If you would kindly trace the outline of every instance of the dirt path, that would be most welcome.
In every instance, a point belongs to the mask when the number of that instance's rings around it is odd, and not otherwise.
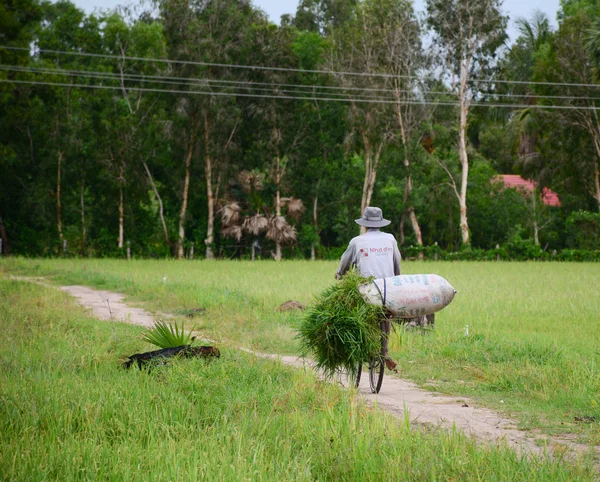
[[[552,454],[557,447],[562,453],[566,450],[576,453],[584,453],[589,447],[572,443],[567,440],[538,436],[536,441],[525,432],[516,429],[516,423],[489,409],[474,406],[473,402],[463,397],[457,398],[419,389],[416,385],[409,381],[386,374],[381,393],[377,395],[370,393],[367,377],[363,376],[361,381],[360,392],[368,403],[384,410],[401,419],[408,413],[412,424],[451,430],[453,427],[485,443],[500,443],[504,441],[520,452],[541,455],[545,453]],[[129,307],[123,301],[125,296],[117,293],[96,290],[82,286],[64,286],[59,288],[76,298],[79,303],[92,311],[96,318],[134,324],[145,327],[153,326],[154,318],[150,313],[140,308]],[[256,355],[280,360],[285,364],[301,367],[310,367],[309,361],[291,356],[270,355],[252,352]],[[41,280],[21,278],[23,280],[46,284]]]

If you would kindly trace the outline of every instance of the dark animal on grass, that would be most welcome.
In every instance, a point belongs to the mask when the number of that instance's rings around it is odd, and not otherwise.
[[[159,350],[131,355],[123,364],[123,368],[129,369],[133,363],[137,363],[139,370],[151,363],[160,362],[164,362],[169,358],[179,357],[188,358],[196,357],[207,358],[220,358],[220,352],[217,348],[210,346],[193,347],[189,345],[182,345],[177,347],[167,348]]]

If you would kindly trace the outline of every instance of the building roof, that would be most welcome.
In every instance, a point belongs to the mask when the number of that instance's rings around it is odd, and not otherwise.
[[[536,186],[534,181],[524,179],[518,175],[499,175],[496,179],[501,180],[506,188],[512,188],[525,191],[527,193],[533,192]],[[559,207],[561,204],[560,200],[557,194],[551,190],[544,187],[542,190],[542,199],[543,203],[549,206]]]

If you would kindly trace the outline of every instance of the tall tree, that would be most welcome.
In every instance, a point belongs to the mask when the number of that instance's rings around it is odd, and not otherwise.
[[[356,152],[362,157],[364,165],[364,175],[360,210],[361,214],[371,203],[381,159],[387,145],[393,140],[395,131],[393,107],[389,104],[370,101],[362,93],[385,88],[385,78],[379,75],[383,65],[388,59],[382,54],[381,43],[384,39],[371,30],[383,19],[378,17],[385,11],[377,9],[375,3],[364,2],[357,5],[354,16],[340,28],[334,31],[329,69],[339,73],[335,74],[338,84],[346,91],[349,104],[347,115],[348,129],[346,143],[349,149]],[[352,75],[353,72],[359,72],[364,75]]]
[[[67,228],[70,228],[72,241],[79,241],[81,254],[85,249],[87,237],[86,220],[86,171],[91,171],[96,160],[97,146],[96,139],[92,136],[96,97],[89,90],[79,87],[83,83],[69,72],[87,68],[91,70],[97,68],[100,62],[94,58],[82,58],[76,55],[65,55],[55,54],[45,50],[55,50],[71,52],[98,50],[100,43],[100,19],[94,15],[88,16],[68,0],[62,0],[54,4],[44,3],[44,20],[37,35],[36,44],[41,50],[35,57],[34,66],[38,68],[61,68],[47,75],[45,80],[53,80],[65,84],[44,90],[47,128],[50,132],[44,151],[55,163],[55,183],[56,221],[58,236],[61,243],[65,240]],[[80,224],[76,231],[75,224]],[[69,203],[64,202],[68,198]]]
[[[29,152],[30,162],[34,162],[32,145],[31,128],[28,132],[26,127],[22,130],[18,127],[32,107],[29,86],[3,82],[0,86],[0,169],[3,181],[0,191],[0,237],[3,242],[3,254],[11,253],[8,237],[18,233],[17,225],[25,222],[24,217],[19,215],[19,207],[24,205],[25,190],[23,188],[23,181],[27,172],[31,173],[31,166],[27,166],[25,162],[16,162],[21,156],[16,141],[24,137],[24,142],[18,142],[19,147],[24,145]],[[14,47],[27,48],[34,37],[34,33],[42,17],[42,12],[38,0],[5,0],[0,5],[0,44]],[[28,51],[21,51],[0,49],[0,64],[19,66],[26,66],[29,60]],[[1,71],[0,79],[7,81],[16,79],[15,72]]]
[[[402,150],[405,173],[403,208],[400,224],[400,245],[404,239],[404,225],[407,218],[410,222],[418,245],[423,246],[422,234],[413,202],[414,179],[411,173],[414,159],[413,146],[418,143],[419,128],[424,118],[424,106],[419,104],[418,93],[421,89],[417,75],[425,66],[425,58],[422,52],[419,26],[411,2],[404,0],[393,0],[373,1],[365,2],[364,7],[369,13],[368,17],[369,21],[368,29],[381,45],[381,64],[378,71],[385,74],[385,85],[391,92],[395,101],[394,112],[399,142]]]
[[[279,95],[279,84],[296,84],[298,79],[290,71],[266,69],[253,74],[251,80],[274,86],[274,96],[254,101],[248,111],[262,128],[256,144],[262,146],[264,154],[263,169],[267,170],[274,189],[273,211],[268,219],[267,237],[275,242],[274,258],[279,262],[282,258],[282,247],[284,243],[295,241],[295,228],[291,226],[281,210],[295,198],[284,196],[284,192],[288,186],[287,180],[294,173],[290,173],[293,158],[297,153],[297,149],[302,138],[306,134],[304,124],[299,117],[298,104]],[[297,68],[296,58],[291,47],[297,30],[288,26],[277,28],[271,24],[255,25],[253,40],[253,52],[248,58],[253,65],[275,65],[281,68]],[[304,210],[301,201],[299,210]],[[290,206],[286,206],[288,213],[290,213]],[[298,211],[292,207],[292,212]],[[293,232],[293,237],[287,234]]]
[[[166,49],[161,25],[157,22],[135,21],[132,25],[116,13],[112,13],[104,20],[103,35],[103,49],[107,54],[119,57],[108,66],[115,76],[112,82],[120,87],[118,96],[110,95],[101,112],[101,123],[107,137],[106,150],[103,157],[112,181],[116,184],[118,192],[117,201],[118,228],[117,247],[123,250],[125,242],[125,219],[127,190],[133,187],[130,177],[143,177],[146,173],[142,166],[148,154],[145,139],[150,138],[154,130],[150,124],[158,121],[152,115],[159,103],[159,97],[152,93],[137,90],[138,87],[153,87],[148,82],[140,81],[145,76],[165,75],[165,63],[131,61],[129,57],[165,58]]]
[[[467,212],[467,192],[469,168],[469,160],[467,150],[467,133],[469,110],[473,99],[477,92],[477,79],[485,75],[499,47],[503,44],[506,37],[507,18],[500,13],[501,0],[427,0],[427,22],[436,34],[437,44],[442,50],[453,91],[459,101],[459,132],[458,147],[461,169],[460,189],[456,188],[455,192],[460,208],[460,227],[462,244],[470,244],[470,237]]]
[[[550,97],[540,100],[540,104],[559,104],[566,107],[566,109],[548,111],[544,116],[547,120],[547,129],[551,128],[550,120],[558,123],[554,130],[572,131],[568,139],[563,139],[563,145],[579,137],[575,131],[583,133],[592,148],[595,155],[577,156],[577,152],[571,152],[567,159],[576,163],[575,174],[600,211],[600,121],[597,111],[598,107],[596,80],[589,50],[586,45],[592,23],[583,10],[579,14],[564,17],[554,38],[550,48],[544,50],[542,55],[537,58],[535,67],[534,80],[547,82],[536,86],[536,92]],[[561,148],[555,139],[552,146],[556,150]],[[550,159],[549,163],[556,164],[557,159]],[[552,134],[553,138],[561,137]],[[582,144],[579,149],[586,148]],[[552,157],[559,158],[555,153]],[[563,170],[567,166],[560,166]]]
[[[183,258],[186,216],[190,190],[193,159],[199,155],[203,157],[207,204],[206,255],[208,259],[213,257],[215,210],[220,182],[225,171],[228,152],[232,145],[239,122],[240,111],[233,96],[233,89],[215,83],[239,78],[228,65],[242,63],[247,52],[249,34],[256,20],[261,18],[261,13],[254,9],[248,0],[216,0],[183,2],[179,0],[162,0],[161,13],[171,59],[185,62],[173,64],[173,72],[179,77],[197,77],[200,82],[185,86],[186,93],[177,95],[175,103],[178,120],[176,124],[185,143],[183,155],[184,161],[184,174],[181,192],[181,206],[178,225],[177,257]],[[192,64],[197,61],[206,63],[202,65]],[[194,89],[197,93],[188,93]],[[212,92],[216,95],[205,95]]]

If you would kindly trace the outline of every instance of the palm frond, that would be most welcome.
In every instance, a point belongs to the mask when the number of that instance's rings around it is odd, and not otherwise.
[[[255,191],[261,191],[264,187],[265,175],[257,170],[250,171],[246,170],[242,170],[238,175],[238,180],[242,187],[244,191],[248,192]]]
[[[247,216],[244,220],[242,226],[242,230],[251,234],[257,236],[261,233],[267,229],[269,223],[267,219],[264,215],[258,213],[253,216]]]
[[[269,220],[266,237],[278,243],[290,243],[295,241],[297,236],[295,228],[289,225],[283,216],[272,216]]]
[[[241,240],[242,236],[242,226],[234,224],[234,225],[227,226],[222,229],[221,232],[223,236],[232,238],[239,242]]]
[[[302,214],[306,210],[301,199],[290,197],[287,203],[287,213],[293,218],[297,221]]]
[[[180,327],[175,323],[166,323],[163,319],[155,322],[155,326],[142,334],[141,338],[145,341],[161,348],[170,348],[185,345],[189,345],[192,340],[191,332],[186,333],[182,322]]]
[[[234,202],[230,202],[223,207],[221,211],[221,215],[222,223],[227,226],[235,224],[239,224],[240,218],[240,211],[241,209],[238,203]]]

